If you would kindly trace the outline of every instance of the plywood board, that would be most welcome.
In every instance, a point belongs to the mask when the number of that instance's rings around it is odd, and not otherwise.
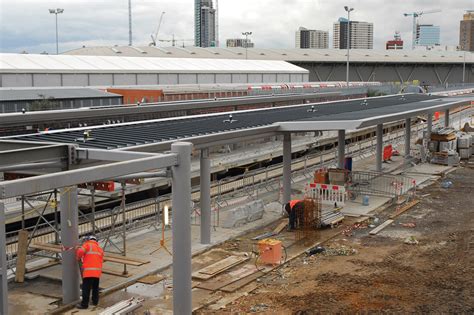
[[[220,276],[218,278],[200,283],[197,287],[208,290],[214,291],[239,280],[254,273],[258,271],[255,265],[251,264],[252,265],[245,265],[238,269]]]
[[[374,235],[376,234],[394,222],[394,220],[389,219],[369,232],[370,235]]]
[[[260,271],[257,272],[252,274],[239,280],[221,288],[220,290],[226,292],[233,292],[242,287],[264,275],[264,272]]]
[[[207,280],[231,268],[248,260],[250,257],[238,256],[230,256],[213,264],[203,268],[192,274],[193,277],[202,280]]]
[[[16,268],[15,277],[15,282],[22,283],[24,282],[24,278],[26,270],[26,261],[28,245],[28,231],[24,230],[20,230],[18,234],[18,243]]]
[[[273,231],[274,235],[277,235],[283,231],[288,225],[288,220],[285,220],[281,222],[280,223]]]
[[[144,277],[138,280],[137,282],[145,284],[149,284],[151,285],[156,284],[165,279],[165,277],[161,275],[150,275],[145,277]]]

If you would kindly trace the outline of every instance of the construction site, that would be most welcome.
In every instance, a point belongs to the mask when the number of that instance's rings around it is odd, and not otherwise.
[[[392,312],[403,313],[474,313],[474,156],[474,86],[467,84],[423,87],[417,82],[308,82],[308,71],[283,61],[221,60],[216,71],[210,62],[197,59],[183,63],[184,70],[155,57],[132,61],[126,57],[18,56],[8,55],[0,74],[9,87],[0,119],[0,242],[1,314],[199,314],[272,313],[291,314]],[[79,310],[85,270],[78,262],[77,249],[92,236],[104,251],[99,287],[100,299],[97,304]],[[59,97],[56,110],[37,110],[38,100],[29,96],[40,93],[24,83],[45,83],[39,91]],[[60,85],[68,81],[75,85],[83,79],[89,83],[73,91]],[[139,81],[149,78],[157,81],[139,87]],[[74,63],[74,69],[60,65],[65,61]],[[128,77],[135,78],[136,87],[128,82]]]

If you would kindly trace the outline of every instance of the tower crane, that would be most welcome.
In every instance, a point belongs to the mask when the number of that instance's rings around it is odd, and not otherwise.
[[[155,33],[151,35],[152,42],[148,45],[151,46],[157,46],[157,39],[160,28],[162,23],[163,17],[165,13],[164,10],[161,14],[157,28]]]
[[[442,11],[440,10],[430,10],[428,11],[422,11],[409,13],[405,13],[403,14],[406,18],[408,16],[413,16],[412,44],[412,49],[415,49],[416,43],[417,23],[418,18],[423,15],[426,14],[437,13]]]
[[[185,47],[185,42],[194,42],[194,39],[176,39],[173,34],[171,39],[156,39],[160,42],[171,42],[173,47],[175,47],[177,42],[182,42],[183,47]]]

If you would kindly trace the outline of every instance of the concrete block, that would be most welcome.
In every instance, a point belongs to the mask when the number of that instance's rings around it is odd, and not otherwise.
[[[438,152],[439,146],[439,142],[434,140],[428,142],[428,148],[430,152]]]
[[[249,214],[248,212],[247,222],[252,222],[260,219],[263,217],[264,209],[264,204],[262,200],[257,200],[249,204]]]
[[[471,147],[471,136],[469,136],[465,135],[467,136],[462,136],[457,139],[457,147],[460,149],[467,149]]]
[[[442,151],[446,152],[450,150],[450,142],[442,141],[440,141],[439,144],[439,152],[444,152]]]
[[[221,227],[228,228],[232,228],[241,226],[254,221],[258,220],[262,218],[264,213],[264,204],[262,200],[256,200],[237,207],[232,209],[223,210],[220,214],[220,223]]]
[[[472,154],[471,149],[472,148],[460,148],[459,151],[459,155],[461,159],[469,159]]]

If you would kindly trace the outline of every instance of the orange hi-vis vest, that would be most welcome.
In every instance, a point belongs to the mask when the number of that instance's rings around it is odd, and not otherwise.
[[[90,240],[86,242],[82,246],[77,249],[76,255],[78,260],[82,260],[82,274],[83,278],[100,278],[102,271],[103,260],[104,254],[103,250],[95,240]]]
[[[302,200],[292,200],[288,203],[290,204],[290,208],[293,209],[294,205],[301,201]]]

